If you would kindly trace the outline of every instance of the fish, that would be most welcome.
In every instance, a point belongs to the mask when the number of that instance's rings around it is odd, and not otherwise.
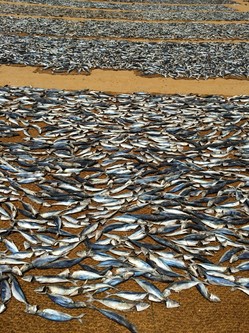
[[[132,333],[137,333],[137,331],[136,327],[132,324],[123,316],[112,311],[103,309],[95,308],[95,309],[103,315],[107,317],[109,319],[114,321],[120,325],[125,327]]]
[[[94,299],[94,301],[96,301],[106,306],[107,307],[117,310],[122,311],[127,311],[132,309],[135,307],[135,303],[122,301],[114,298],[108,297],[109,298],[98,299]]]
[[[27,308],[26,311],[28,313],[39,316],[46,319],[53,321],[63,322],[73,320],[71,319],[76,319],[82,322],[81,318],[85,315],[83,314],[76,316],[72,316],[66,313],[51,309],[47,308],[48,309],[40,310],[36,309],[35,312],[33,309],[29,308]]]
[[[82,308],[86,307],[86,303],[78,301],[78,302],[73,301],[70,297],[63,296],[59,295],[54,295],[48,294],[48,297],[55,303],[63,307],[68,308]]]
[[[0,217],[3,227],[0,231],[0,312],[7,310],[11,297],[24,304],[27,312],[53,321],[81,320],[82,315],[76,316],[55,310],[59,305],[65,309],[89,308],[118,323],[132,332],[136,331],[135,327],[115,311],[144,311],[154,303],[162,303],[166,309],[180,306],[172,294],[196,287],[202,297],[211,302],[219,302],[220,298],[209,291],[209,285],[239,290],[248,295],[248,279],[236,273],[248,271],[248,239],[249,225],[247,196],[249,181],[247,174],[248,164],[248,96],[234,96],[160,95],[141,92],[130,94],[108,94],[97,91],[78,91],[6,86],[0,88],[1,157],[0,162]],[[73,39],[84,55],[88,45],[92,53],[96,46],[110,50],[110,41],[90,41]],[[19,36],[19,40],[26,41],[32,50],[40,44],[46,55],[47,38],[34,35],[32,44],[27,36]],[[40,302],[39,306],[30,304],[30,295],[22,289],[23,283],[34,289]],[[66,61],[68,53],[63,54],[60,71],[76,69],[77,52],[69,68]],[[133,50],[126,42],[113,40],[112,45],[122,46],[122,56]],[[196,45],[197,49],[217,51],[217,43],[210,43],[209,49],[205,43]],[[48,51],[52,44],[58,52],[61,41],[51,37]],[[181,44],[172,43],[172,56],[180,50],[185,52]],[[51,301],[51,308],[43,308],[41,293]],[[245,52],[247,47],[237,43],[232,52]],[[15,40],[14,36],[6,36],[6,41],[0,35],[0,44],[7,41]],[[185,71],[178,63],[176,78]],[[66,36],[62,44],[73,45]],[[139,52],[149,46],[144,42]],[[168,45],[160,45],[166,53]],[[157,51],[158,45],[148,44]],[[136,286],[134,291],[130,287],[130,282]],[[233,73],[240,70],[237,64]],[[137,51],[138,44],[134,41],[134,47]],[[191,50],[194,46],[184,43]],[[46,66],[54,68],[53,62]],[[195,68],[194,75],[200,72]],[[141,59],[141,67],[145,60]]]
[[[28,303],[28,302],[24,293],[17,279],[13,276],[11,278],[11,292],[15,299],[26,304]]]

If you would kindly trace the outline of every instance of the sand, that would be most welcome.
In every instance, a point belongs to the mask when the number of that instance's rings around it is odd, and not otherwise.
[[[51,75],[48,71],[42,71],[38,68],[31,67],[9,66],[4,65],[0,67],[0,85],[29,86],[37,86],[41,88],[51,88],[73,90],[85,89],[106,91],[112,93],[132,93],[138,91],[143,91],[151,93],[168,94],[173,94],[177,93],[182,94],[197,94],[202,95],[217,94],[225,96],[241,95],[249,93],[249,80],[227,79],[220,78],[203,80],[185,79],[177,79],[166,78],[158,76],[154,77],[148,77],[139,75],[135,71],[119,70],[102,70],[98,69],[92,70],[91,75],[75,74],[55,74]]]

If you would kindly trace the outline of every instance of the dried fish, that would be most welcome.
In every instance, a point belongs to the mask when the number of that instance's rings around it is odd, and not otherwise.
[[[163,303],[167,309],[178,307],[180,303],[170,298],[173,293],[195,287],[203,297],[212,302],[220,301],[219,297],[209,292],[209,284],[240,290],[248,295],[249,281],[242,273],[247,272],[249,255],[248,244],[249,221],[248,214],[248,110],[249,96],[237,96],[232,97],[184,95],[153,95],[142,93],[112,95],[95,91],[77,91],[47,90],[35,88],[15,88],[7,86],[0,88],[1,159],[0,164],[0,215],[4,226],[0,231],[0,312],[5,311],[11,296],[25,304],[27,312],[50,320],[63,321],[82,318],[69,313],[78,307],[94,309],[133,332],[137,331],[124,317],[111,311],[101,309],[102,305],[118,311],[144,311],[152,302]],[[39,310],[37,306],[29,304],[22,287],[23,283],[35,288],[38,295],[43,294],[56,304],[67,309],[68,313],[49,309]],[[136,291],[130,291],[129,281],[136,285]],[[35,135],[29,135],[30,128],[35,129]],[[49,269],[55,269],[58,273],[53,275]]]

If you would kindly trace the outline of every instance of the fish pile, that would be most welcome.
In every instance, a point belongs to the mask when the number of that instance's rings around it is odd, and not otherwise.
[[[130,38],[144,38],[175,39],[228,39],[226,38],[242,40],[249,38],[249,23],[233,23],[215,24],[186,22],[182,23],[177,22],[171,23],[137,22],[89,20],[90,21],[74,21],[51,18],[24,18],[0,16],[0,33],[5,34],[18,33],[35,34],[71,37],[75,36],[80,37],[90,37],[94,38],[103,37]]]
[[[153,6],[153,4],[143,0],[139,0],[134,2],[133,0],[113,0],[110,2],[106,0],[96,2],[94,1],[84,1],[84,3],[80,1],[74,0],[68,2],[65,0],[18,0],[19,3],[26,2],[36,4],[59,5],[78,7],[83,7],[87,6],[95,8],[114,8],[120,8],[116,6],[130,6],[135,8],[140,7],[149,6],[147,5]],[[215,6],[215,9],[221,8],[225,8],[224,4],[236,4],[236,2],[232,0],[210,0],[206,1],[200,0],[155,0],[154,8],[160,8],[165,5],[170,5],[191,4],[189,5],[196,4],[202,6]],[[10,0],[7,2],[16,2],[16,0]],[[121,3],[124,2],[124,4]]]
[[[46,7],[25,5],[24,6],[7,4],[1,4],[1,13],[27,15],[32,16],[32,15],[61,17],[85,18],[90,19],[100,19],[123,20],[162,20],[169,21],[167,20],[200,21],[214,20],[218,21],[222,20],[227,21],[249,21],[249,12],[232,12],[230,7],[222,11],[204,11],[198,12],[197,10],[193,11],[185,10],[177,10],[171,11],[167,9],[150,11],[136,11],[132,10],[122,11],[104,11],[100,9],[98,10],[89,10],[76,8],[60,7],[59,9],[55,7],[47,6]]]
[[[51,6],[55,6],[66,7],[70,7],[73,11],[73,7],[78,9],[83,8],[101,9],[126,10],[135,10],[144,11],[148,10],[161,11],[187,11],[191,10],[190,6],[175,4],[168,4],[166,5],[158,3],[157,4],[133,2],[133,3],[110,2],[104,1],[105,2],[87,1],[71,1],[69,2],[65,0],[22,0],[24,1],[19,0],[18,2],[26,7],[26,3],[43,5],[48,7]],[[197,11],[203,11],[201,10],[210,11],[235,11],[235,9],[228,7],[224,5],[208,4],[195,5],[194,9]],[[10,4],[12,2],[17,2],[14,0],[12,0],[7,2]],[[1,4],[1,9],[4,4]],[[31,9],[31,6],[28,7]],[[24,2],[24,4],[21,3]]]
[[[213,42],[191,43],[165,43],[118,41],[94,40],[79,40],[75,38],[63,38],[36,36],[12,36],[0,35],[0,64],[18,64],[34,66],[41,66],[46,69],[49,68],[56,72],[69,72],[73,70],[81,71],[90,73],[92,68],[137,70],[146,75],[159,74],[166,77],[179,78],[212,78],[216,77],[237,78],[241,79],[249,77],[249,43],[217,43]]]
[[[134,333],[137,329],[120,314],[113,311],[146,310],[153,302],[164,303],[167,308],[179,307],[179,303],[174,298],[174,294],[186,289],[195,288],[209,301],[218,302],[220,298],[209,291],[209,285],[223,286],[249,294],[249,239],[249,179],[248,175],[249,155],[249,96],[237,96],[226,98],[220,96],[172,95],[153,95],[141,93],[115,95],[94,91],[69,91],[6,87],[0,88],[0,129],[1,133],[0,182],[0,311],[3,312],[12,296],[24,304],[26,312],[52,320],[64,321],[81,318],[83,314],[75,315],[75,309],[93,309],[124,326]],[[65,310],[44,309],[30,302],[22,287],[28,284],[38,295],[43,294]]]

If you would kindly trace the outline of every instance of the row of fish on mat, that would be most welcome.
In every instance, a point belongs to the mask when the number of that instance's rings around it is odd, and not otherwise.
[[[179,78],[205,79],[218,77],[227,78],[245,79],[249,77],[249,66],[248,61],[249,47],[248,43],[243,42],[239,43],[218,43],[212,42],[192,43],[188,42],[180,43],[174,42],[168,43],[136,42],[117,40],[80,40],[76,38],[67,38],[36,36],[20,36],[0,34],[0,64],[8,64],[32,66],[40,66],[45,69],[48,69],[56,73],[61,72],[68,73],[73,71],[89,73],[95,68],[105,69],[128,70],[136,70],[146,75],[151,75],[158,74],[166,77]]]
[[[166,8],[178,6],[180,7],[184,6],[183,10],[189,9],[188,4],[193,5],[198,8],[200,7],[205,9],[209,8],[214,10],[219,9],[227,9],[226,4],[238,4],[232,0],[211,0],[207,3],[203,2],[203,0],[181,0],[183,1],[175,0],[158,0],[154,1],[154,4],[151,2],[141,0],[137,1],[130,0],[120,1],[115,0],[113,1],[86,1],[74,0],[70,1],[70,3],[65,0],[18,0],[18,2],[22,4],[23,2],[27,3],[36,4],[47,5],[72,7],[85,8],[95,8],[126,9],[130,8],[137,9],[144,9],[148,10]],[[11,0],[8,2],[16,2],[16,0]]]
[[[80,38],[89,37],[93,39],[105,37],[114,38],[124,38],[167,39],[171,40],[180,39],[190,40],[193,39],[201,39],[210,40],[215,39],[222,40],[226,39],[235,40],[243,40],[249,38],[249,22],[228,23],[220,24],[189,22],[171,22],[159,23],[147,21],[135,21],[129,22],[125,21],[105,20],[87,20],[83,21],[67,20],[56,18],[30,17],[13,17],[12,16],[0,16],[0,32],[3,34],[25,34],[42,35],[64,37],[73,37]]]
[[[19,5],[8,3],[9,4],[3,3],[1,6],[1,13],[29,16],[41,16],[52,17],[50,16],[59,17],[67,17],[67,19],[74,18],[100,19],[121,20],[135,20],[142,21],[159,20],[166,21],[170,20],[195,21],[222,21],[220,20],[229,21],[249,21],[249,12],[239,12],[232,10],[232,8],[217,6],[200,6],[199,8],[187,6],[162,6],[161,8],[150,6],[145,9],[145,6],[140,6],[138,10],[135,10],[133,6],[129,5],[128,10],[124,10],[126,7],[117,5],[118,10],[104,10],[100,8],[94,10],[86,8],[72,7],[62,7],[60,3],[60,7],[34,5],[26,4],[21,6]],[[82,7],[89,3],[82,2],[78,2],[75,4]],[[99,1],[94,3],[98,5]]]

